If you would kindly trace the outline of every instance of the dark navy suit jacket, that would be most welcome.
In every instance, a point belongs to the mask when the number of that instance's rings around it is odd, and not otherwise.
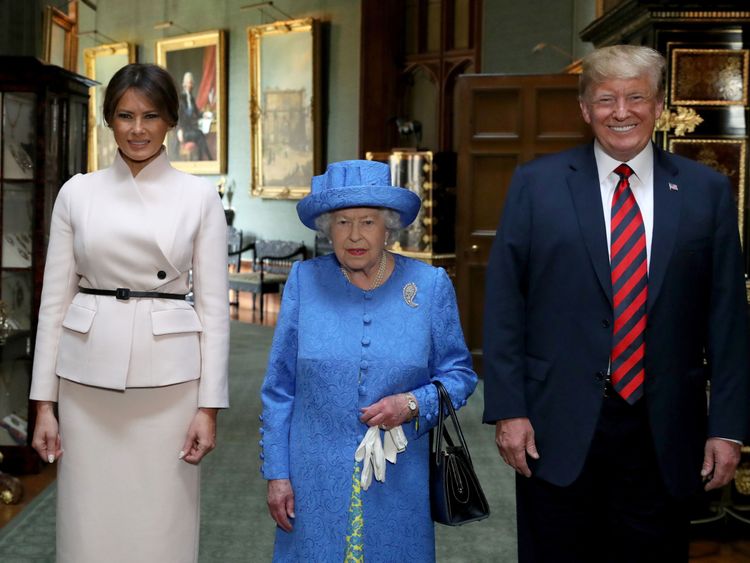
[[[611,347],[613,319],[611,277],[598,174],[592,144],[540,158],[519,167],[512,180],[498,232],[492,248],[487,277],[484,339],[485,423],[513,417],[528,417],[533,426],[540,459],[529,464],[535,475],[561,487],[572,483],[581,472],[598,420]],[[645,400],[658,461],[667,489],[681,497],[699,488],[705,438],[713,436],[741,440],[747,438],[750,395],[746,301],[736,208],[727,178],[700,164],[654,148],[654,223],[650,259],[645,361]],[[711,381],[710,413],[705,392],[707,379]]]

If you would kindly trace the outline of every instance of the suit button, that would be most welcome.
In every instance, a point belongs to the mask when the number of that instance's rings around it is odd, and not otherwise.
[[[603,319],[602,322],[602,326],[605,328],[609,328],[610,326],[610,321],[607,319]]]
[[[158,279],[162,280],[166,278],[167,275],[165,271],[161,270],[160,269],[157,273],[157,275]]]

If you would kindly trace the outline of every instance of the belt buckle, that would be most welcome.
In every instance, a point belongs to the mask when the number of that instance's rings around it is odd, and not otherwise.
[[[115,292],[115,295],[116,299],[123,300],[129,300],[131,290],[128,288],[117,288]]]

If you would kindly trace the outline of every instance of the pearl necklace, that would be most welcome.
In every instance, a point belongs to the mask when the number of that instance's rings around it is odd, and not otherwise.
[[[383,251],[375,278],[370,286],[369,290],[375,289],[383,284],[387,263],[387,253]],[[341,265],[340,269],[346,279],[349,283],[353,283],[346,268]]]

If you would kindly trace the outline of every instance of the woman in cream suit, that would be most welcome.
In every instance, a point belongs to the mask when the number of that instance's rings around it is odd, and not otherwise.
[[[162,145],[167,131],[177,123],[178,95],[169,73],[154,65],[133,64],[122,68],[110,81],[104,99],[104,116],[120,149],[111,168],[71,178],[60,190],[53,213],[38,325],[31,396],[38,403],[33,445],[46,462],[58,461],[57,556],[59,562],[92,563],[110,562],[181,563],[197,560],[199,529],[199,460],[214,447],[217,409],[227,407],[228,317],[225,217],[215,189],[208,183],[171,167]],[[185,301],[192,268],[195,307]],[[54,413],[57,401],[59,423]]]

